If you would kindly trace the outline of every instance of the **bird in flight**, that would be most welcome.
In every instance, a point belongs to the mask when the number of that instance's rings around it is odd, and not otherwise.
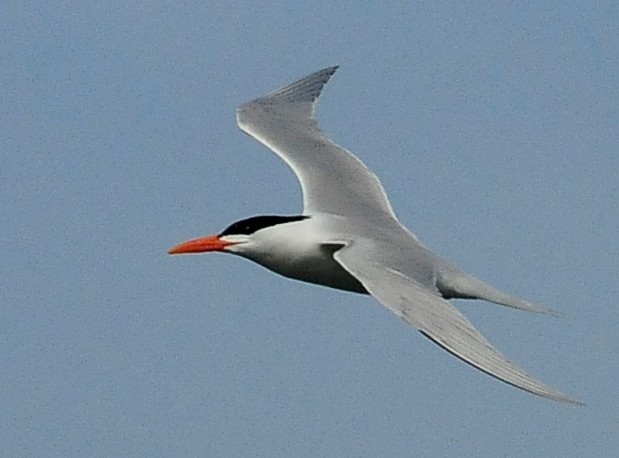
[[[243,131],[273,151],[292,168],[301,184],[303,196],[303,214],[291,216],[254,216],[234,223],[216,235],[189,240],[170,249],[169,254],[224,252],[244,257],[286,277],[348,291],[371,295],[390,310],[416,328],[426,337],[466,363],[502,381],[529,392],[552,400],[575,404],[581,404],[529,375],[494,348],[448,300],[454,298],[479,299],[526,311],[546,313],[550,311],[499,290],[466,273],[428,249],[397,218],[378,178],[355,156],[329,139],[319,127],[314,116],[315,103],[338,66],[323,69],[237,108],[237,123]]]

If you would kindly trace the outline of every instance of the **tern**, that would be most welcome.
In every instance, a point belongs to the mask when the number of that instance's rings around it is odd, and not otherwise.
[[[216,235],[189,240],[170,249],[169,254],[216,252],[230,253],[251,260],[285,277],[357,293],[369,294],[432,341],[470,365],[502,381],[538,396],[565,403],[582,404],[531,376],[496,350],[448,300],[454,298],[479,299],[518,309],[540,313],[551,313],[551,311],[496,289],[428,250],[397,218],[380,181],[357,157],[328,138],[319,127],[314,115],[315,105],[324,87],[338,67],[334,66],[323,69],[237,108],[237,122],[240,129],[273,151],[293,170],[301,184],[304,206],[302,215],[287,216],[273,215],[251,217],[232,224]]]

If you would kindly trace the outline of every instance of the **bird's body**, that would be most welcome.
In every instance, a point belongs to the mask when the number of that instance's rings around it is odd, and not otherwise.
[[[522,310],[544,313],[548,311],[516,297],[500,291],[459,269],[423,246],[415,236],[399,222],[377,177],[356,157],[330,140],[319,128],[314,118],[314,105],[323,87],[338,67],[324,69],[240,107],[237,111],[237,120],[241,129],[277,153],[294,171],[302,186],[304,199],[304,213],[296,216],[257,216],[236,222],[217,235],[187,241],[171,249],[171,254],[219,251],[242,256],[286,277],[353,292],[370,294],[430,339],[467,363],[505,382],[537,395],[564,402],[578,403],[530,376],[499,353],[479,333],[446,299],[457,298],[482,299]]]
[[[324,214],[318,214],[307,218],[278,224],[273,226],[269,226],[269,230],[256,232],[252,242],[255,248],[248,251],[244,245],[231,246],[229,251],[251,260],[279,274],[289,278],[339,289],[367,294],[365,288],[333,258],[333,250],[324,244],[324,234],[334,234],[329,231],[329,222],[333,216]]]

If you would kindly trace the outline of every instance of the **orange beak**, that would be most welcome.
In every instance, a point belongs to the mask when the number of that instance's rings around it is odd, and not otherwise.
[[[234,242],[232,242],[221,240],[217,235],[200,238],[187,241],[175,246],[168,250],[168,254],[172,255],[179,254],[199,253],[216,251],[223,252],[225,248],[230,245],[234,245]]]

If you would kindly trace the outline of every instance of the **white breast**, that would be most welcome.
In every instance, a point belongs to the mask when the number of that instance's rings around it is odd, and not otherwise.
[[[334,247],[324,244],[331,240],[329,233],[320,217],[313,217],[304,220],[281,224],[263,229],[253,234],[249,242],[236,246],[239,248],[229,251],[253,261],[272,271],[289,278],[354,292],[367,293],[361,284],[338,264],[333,257]]]

